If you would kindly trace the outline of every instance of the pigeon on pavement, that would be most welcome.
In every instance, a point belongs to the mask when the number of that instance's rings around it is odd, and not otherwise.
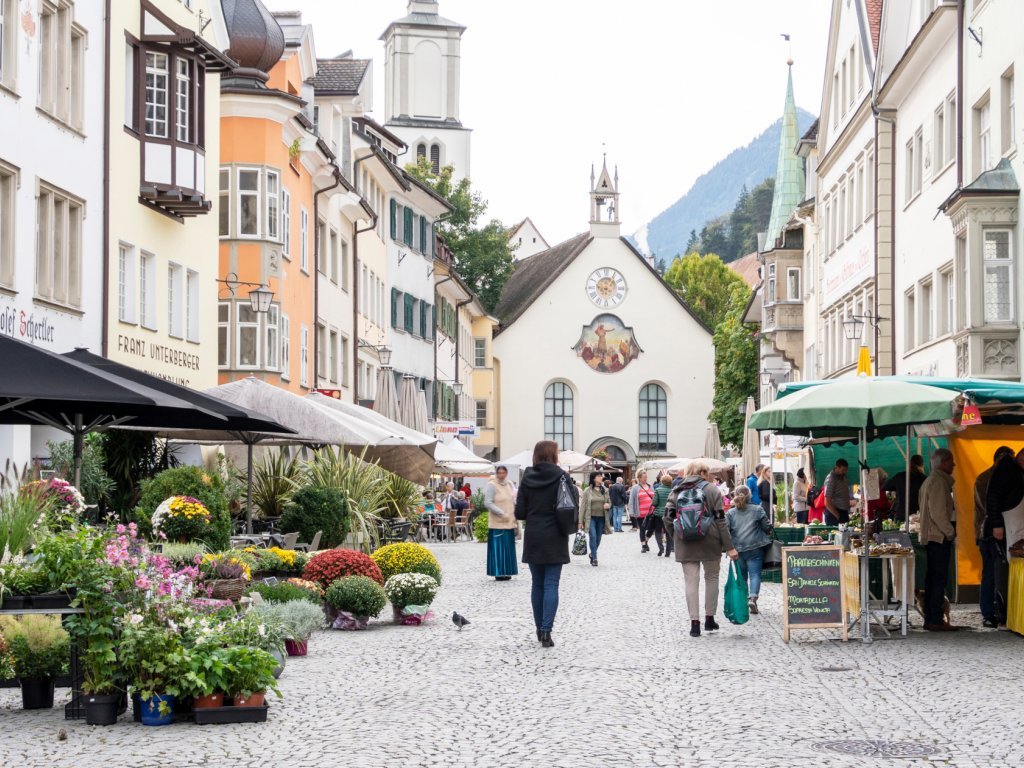
[[[456,612],[453,612],[452,616],[452,620],[456,627],[461,631],[463,627],[469,625],[471,622],[467,619]]]

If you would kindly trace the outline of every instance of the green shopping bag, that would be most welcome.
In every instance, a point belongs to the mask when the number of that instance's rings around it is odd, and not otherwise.
[[[742,578],[737,561],[730,561],[729,572],[724,595],[724,614],[731,623],[738,625],[746,624],[749,619],[749,608],[748,601],[749,595],[746,580]]]

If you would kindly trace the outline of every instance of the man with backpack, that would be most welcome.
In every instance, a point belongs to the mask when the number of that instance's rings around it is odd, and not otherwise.
[[[849,523],[850,519],[850,489],[848,477],[848,462],[841,458],[836,461],[834,468],[828,475],[824,484],[825,524],[832,526]]]
[[[685,472],[683,481],[672,493],[666,505],[666,519],[669,520],[675,543],[675,560],[682,564],[688,613],[691,621],[690,637],[699,637],[701,633],[699,590],[700,574],[703,567],[705,585],[704,624],[705,632],[720,629],[714,618],[718,606],[721,557],[724,552],[734,561],[739,556],[733,544],[725,518],[723,497],[717,486],[708,481],[709,468],[700,461],[690,463]]]
[[[623,482],[623,478],[621,475],[616,477],[615,482],[609,487],[609,500],[611,505],[612,525],[614,532],[623,532],[622,526],[625,509],[628,499],[628,491]]]

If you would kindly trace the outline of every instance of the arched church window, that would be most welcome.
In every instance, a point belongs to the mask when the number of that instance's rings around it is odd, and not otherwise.
[[[431,145],[430,152],[430,157],[433,173],[438,175],[440,172],[440,147],[437,143]]]
[[[545,439],[558,442],[560,450],[573,450],[573,393],[570,387],[562,382],[554,382],[548,386],[545,392],[544,413],[544,427]]]
[[[427,153],[426,146],[424,143],[418,143],[416,151],[417,161],[421,158],[425,158]]]
[[[641,388],[639,396],[639,445],[641,451],[667,451],[667,399],[664,389],[658,384],[650,383]]]

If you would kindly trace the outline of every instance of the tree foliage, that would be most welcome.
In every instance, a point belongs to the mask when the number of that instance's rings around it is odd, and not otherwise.
[[[506,227],[497,219],[484,222],[488,203],[478,191],[473,190],[470,180],[466,178],[454,182],[452,166],[445,166],[435,173],[428,158],[420,157],[417,163],[406,165],[407,172],[431,188],[455,208],[449,217],[439,223],[438,228],[452,252],[456,271],[477,295],[488,311],[492,311],[500,298],[503,287],[512,272],[513,256]]]
[[[742,321],[752,292],[741,277],[722,262],[718,255],[690,253],[683,257],[677,257],[665,273],[664,278],[702,321],[712,329],[715,346],[715,389],[711,419],[717,422],[723,443],[740,446],[743,439],[743,418],[738,409],[756,391],[758,360],[754,327]]]

